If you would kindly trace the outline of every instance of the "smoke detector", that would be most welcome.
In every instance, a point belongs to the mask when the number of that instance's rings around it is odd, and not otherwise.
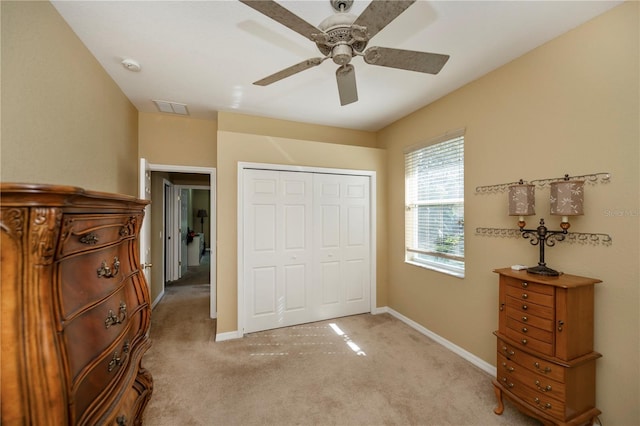
[[[141,68],[140,64],[136,61],[132,59],[125,59],[121,62],[123,66],[123,67],[128,70],[134,72],[138,72],[142,69]]]

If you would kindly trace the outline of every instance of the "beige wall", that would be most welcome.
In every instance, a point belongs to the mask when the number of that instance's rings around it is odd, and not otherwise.
[[[475,194],[475,186],[512,182],[521,178],[528,180],[603,172],[611,172],[611,183],[585,186],[585,215],[572,220],[572,231],[608,233],[614,238],[611,246],[584,244],[560,244],[546,251],[547,264],[568,273],[599,278],[604,281],[596,287],[595,316],[595,349],[604,355],[597,363],[597,405],[603,412],[602,421],[610,425],[635,425],[640,423],[640,356],[639,223],[640,211],[639,140],[639,64],[638,2],[629,2],[533,51],[379,132],[379,144],[388,148],[389,196],[389,306],[495,366],[495,338],[491,333],[497,326],[497,276],[491,270],[518,263],[534,265],[538,262],[538,248],[521,238],[493,238],[474,235],[477,227],[516,227],[516,218],[507,216],[507,194]],[[459,279],[406,264],[403,260],[404,234],[403,182],[404,178],[403,148],[460,127],[466,127],[465,146],[466,278]],[[559,218],[550,216],[547,189],[536,191],[537,215],[529,218],[529,225],[536,225],[539,218],[544,217],[551,229],[558,229]]]
[[[225,118],[220,120],[219,131],[253,134],[314,141],[322,141],[326,143],[334,143],[374,148],[377,147],[377,140],[376,133],[364,131],[295,122],[240,114],[227,112],[223,112],[218,115]]]
[[[379,307],[386,305],[386,248],[385,213],[386,197],[384,186],[386,175],[384,151],[378,149],[247,134],[219,131],[218,136],[217,204],[217,233],[218,237],[217,276],[218,316],[217,333],[237,331],[237,182],[238,162],[249,162],[363,170],[372,170],[377,172],[377,264],[377,298]],[[223,122],[224,118],[221,114],[218,121]]]
[[[217,122],[213,120],[203,120],[160,113],[141,113],[139,115],[139,155],[153,164],[210,167],[216,167],[216,158]]]
[[[215,120],[203,120],[160,113],[141,113],[139,115],[139,155],[154,165],[187,166],[216,168],[217,123]],[[164,194],[163,177],[174,184],[184,184],[209,185],[209,175],[200,175],[152,172],[152,190],[151,195],[152,203],[151,224],[153,237],[151,241],[152,263],[159,266],[152,269],[150,282],[152,302],[161,294],[164,287],[162,269],[164,265],[164,230],[162,201]],[[200,230],[199,220],[195,229]]]
[[[603,422],[610,425],[640,424],[640,311],[639,266],[640,216],[639,89],[638,2],[629,2],[526,55],[375,134],[221,112],[218,122],[137,112],[48,2],[2,2],[2,72],[1,180],[67,184],[105,191],[137,194],[137,160],[140,155],[155,164],[218,167],[218,241],[223,250],[218,250],[218,332],[236,330],[237,161],[248,161],[377,171],[378,306],[389,306],[490,363],[495,363],[495,344],[497,281],[492,269],[518,263],[537,263],[537,250],[524,240],[474,236],[475,227],[515,227],[514,220],[506,215],[506,194],[480,195],[473,193],[477,185],[605,171],[612,172],[611,184],[586,186],[586,214],[572,221],[572,230],[609,233],[615,239],[611,246],[561,244],[546,251],[549,265],[570,273],[596,277],[605,281],[596,288],[595,346],[604,356],[598,361],[597,400]],[[466,126],[466,186],[467,276],[462,280],[403,264],[403,147]],[[538,191],[538,216],[555,228],[559,220],[548,217],[547,189]],[[153,263],[162,265],[162,249],[154,249]]]
[[[2,50],[1,97],[2,107],[0,176],[2,181],[58,184],[78,186],[93,190],[137,195],[138,148],[137,143],[137,111],[96,60],[72,31],[49,2],[3,2],[1,36]]]

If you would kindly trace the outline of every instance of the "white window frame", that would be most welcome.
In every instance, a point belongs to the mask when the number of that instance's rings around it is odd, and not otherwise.
[[[438,199],[418,200],[418,191],[416,181],[416,171],[409,162],[414,155],[422,151],[429,151],[438,144],[455,143],[462,142],[462,155],[464,159],[464,140],[465,128],[449,132],[436,138],[406,148],[404,152],[405,156],[405,262],[410,264],[462,278],[465,276],[464,237],[464,163],[462,169],[461,187],[457,197]],[[450,254],[446,252],[435,250],[430,251],[417,247],[418,232],[426,227],[420,227],[418,220],[418,208],[430,205],[456,204],[462,208],[462,254]],[[447,260],[454,261],[449,264]]]

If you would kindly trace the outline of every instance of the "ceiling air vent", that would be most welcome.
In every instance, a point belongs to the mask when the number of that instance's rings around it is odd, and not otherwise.
[[[186,104],[183,104],[174,102],[158,100],[153,100],[153,101],[160,112],[167,113],[182,115],[189,115]]]

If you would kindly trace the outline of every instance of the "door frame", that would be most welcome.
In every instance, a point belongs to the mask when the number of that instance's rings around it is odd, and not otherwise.
[[[377,306],[376,290],[377,286],[377,260],[376,256],[377,248],[377,240],[376,235],[377,223],[376,216],[377,195],[376,172],[369,170],[341,169],[262,163],[238,162],[237,189],[237,278],[237,329],[238,337],[244,337],[245,314],[244,299],[244,232],[244,222],[243,218],[244,212],[243,194],[244,188],[244,171],[248,169],[316,173],[340,175],[352,175],[370,177],[370,230],[370,275],[371,279],[370,288],[370,312],[376,312]]]
[[[217,237],[216,232],[217,228],[216,205],[216,181],[217,168],[208,167],[156,164],[147,162],[149,172],[193,173],[196,174],[205,174],[209,175],[210,204],[209,209],[211,213],[210,218],[210,231],[208,237],[210,244],[210,318],[214,319],[217,318],[217,266],[216,262],[217,256]],[[163,266],[162,271],[162,278],[163,288],[162,293],[164,293],[164,284],[166,280]],[[164,199],[164,190],[162,195]]]

